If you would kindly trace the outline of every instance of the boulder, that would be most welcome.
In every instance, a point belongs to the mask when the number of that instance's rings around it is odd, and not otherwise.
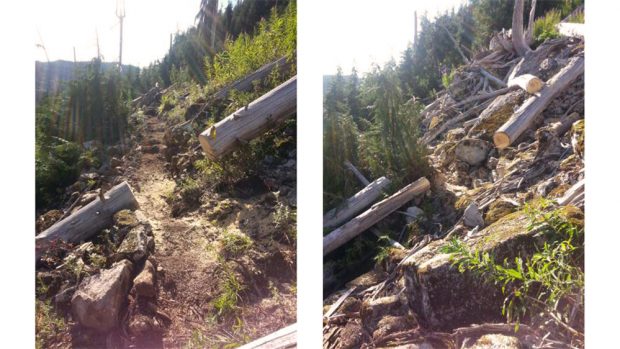
[[[134,286],[133,286],[136,296],[155,297],[156,293],[155,274],[155,269],[152,263],[148,260],[146,260],[143,270],[137,275],[133,282]]]
[[[480,139],[470,138],[465,138],[457,143],[455,150],[455,155],[457,159],[463,161],[472,166],[476,166],[479,165],[485,161],[489,152],[492,148],[492,145],[490,143]]]
[[[406,216],[406,220],[407,224],[409,224],[416,221],[421,220],[425,218],[425,214],[423,210],[416,206],[412,206],[412,207],[407,208],[406,212],[408,215]]]
[[[124,209],[114,214],[113,218],[114,224],[117,228],[121,229],[126,228],[131,228],[135,227],[141,223],[137,216],[135,212],[128,209]]]
[[[149,226],[142,224],[140,224],[129,231],[119,247],[114,258],[117,262],[118,261],[124,258],[128,259],[134,262],[140,261],[147,257],[149,253]]]
[[[492,284],[481,282],[480,278],[471,272],[460,273],[452,263],[451,256],[440,251],[447,242],[442,240],[435,240],[408,258],[403,263],[405,285],[406,289],[404,293],[412,310],[418,315],[418,321],[423,325],[431,328],[447,330],[475,323],[502,321],[501,309],[504,298],[500,289]],[[532,253],[539,242],[534,233],[526,229],[530,218],[521,210],[504,217],[495,223],[487,227],[466,241],[470,248],[483,252],[488,252],[495,256],[495,260],[499,261],[519,255],[525,257]]]
[[[133,266],[131,262],[125,260],[116,263],[109,269],[101,271],[101,273],[85,278],[80,284],[71,301],[72,312],[79,323],[84,326],[102,332],[106,332],[118,325],[119,314],[128,294]]]

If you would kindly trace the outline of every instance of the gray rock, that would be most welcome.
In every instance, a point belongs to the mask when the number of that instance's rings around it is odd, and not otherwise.
[[[148,226],[146,225],[140,224],[129,231],[119,247],[114,258],[116,261],[126,258],[134,262],[137,262],[147,257],[149,251]]]
[[[110,269],[104,270],[100,273],[86,278],[81,282],[71,301],[72,311],[77,321],[82,325],[96,330],[100,332],[106,332],[115,327],[118,323],[118,317],[121,309],[126,300],[130,284],[133,265],[128,260],[124,260],[113,265]]]
[[[484,220],[481,212],[478,207],[475,203],[471,203],[465,210],[463,216],[463,224],[468,227],[472,228],[477,226],[482,228],[484,225]]]
[[[406,216],[406,220],[407,224],[409,224],[415,221],[417,221],[421,220],[425,218],[425,214],[423,210],[416,206],[412,206],[408,208],[407,208],[406,212],[408,215]]]
[[[156,293],[155,274],[155,269],[152,263],[147,259],[143,269],[133,281],[135,293],[137,296],[150,297],[155,297]]]
[[[483,140],[471,138],[467,138],[458,142],[455,149],[455,154],[456,158],[467,163],[472,166],[478,165],[485,161],[488,154],[492,147],[490,143]]]

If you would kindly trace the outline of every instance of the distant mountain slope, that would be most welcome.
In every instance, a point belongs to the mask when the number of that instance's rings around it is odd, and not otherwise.
[[[57,60],[58,61],[46,62],[35,61],[35,97],[37,102],[47,93],[55,93],[59,91],[60,84],[61,82],[73,80],[75,76],[75,69],[85,68],[91,61],[77,62],[75,63],[71,61]],[[140,71],[138,67],[130,65],[123,65],[123,72],[126,74],[130,72],[138,73]],[[108,71],[117,67],[116,63],[112,62],[102,62],[102,67],[103,71]]]

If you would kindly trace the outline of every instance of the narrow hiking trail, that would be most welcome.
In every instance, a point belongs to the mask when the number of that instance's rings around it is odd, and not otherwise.
[[[173,217],[168,199],[175,189],[176,181],[167,169],[167,162],[162,152],[166,123],[156,115],[145,119],[144,139],[141,147],[151,147],[148,151],[141,150],[136,170],[127,174],[141,210],[151,225],[155,243],[155,251],[152,257],[157,266],[157,282],[158,286],[157,307],[162,315],[168,319],[159,344],[151,340],[143,345],[167,348],[192,347],[219,347],[229,344],[237,345],[267,334],[296,321],[294,277],[294,270],[287,270],[266,283],[262,280],[252,280],[243,288],[249,291],[242,297],[239,311],[233,316],[217,318],[212,304],[220,292],[221,276],[224,271],[218,241],[223,230],[247,234],[247,225],[253,223],[261,230],[269,230],[267,225],[272,224],[272,216],[261,207],[261,197],[233,200],[236,209],[223,219],[213,219],[213,211],[217,209],[219,199],[207,200],[211,205],[204,205],[179,217]],[[266,272],[251,270],[258,269],[253,263],[243,263],[251,256],[243,256],[236,263],[244,269],[250,269],[249,274],[266,274]],[[277,272],[280,268],[275,266],[283,261],[271,258],[265,266]],[[279,286],[278,277],[285,282]]]

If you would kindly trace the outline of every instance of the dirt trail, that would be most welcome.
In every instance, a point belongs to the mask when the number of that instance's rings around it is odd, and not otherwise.
[[[223,229],[243,231],[242,227],[248,212],[256,212],[251,199],[236,204],[242,209],[224,222],[209,220],[208,210],[204,207],[177,218],[172,217],[171,208],[165,200],[175,189],[175,181],[167,170],[163,151],[143,152],[138,167],[129,177],[141,210],[151,224],[156,244],[154,258],[158,266],[158,287],[157,308],[171,320],[164,331],[160,342],[147,345],[168,348],[191,347],[219,347],[226,344],[240,344],[269,333],[295,321],[295,304],[294,279],[285,279],[290,283],[276,287],[280,292],[261,292],[256,285],[247,285],[249,289],[257,290],[258,297],[251,297],[240,304],[241,310],[233,317],[217,319],[214,315],[212,302],[218,294],[218,277],[222,272],[218,260],[218,237]],[[148,117],[146,121],[145,140],[142,146],[163,148],[165,125],[158,117]]]

